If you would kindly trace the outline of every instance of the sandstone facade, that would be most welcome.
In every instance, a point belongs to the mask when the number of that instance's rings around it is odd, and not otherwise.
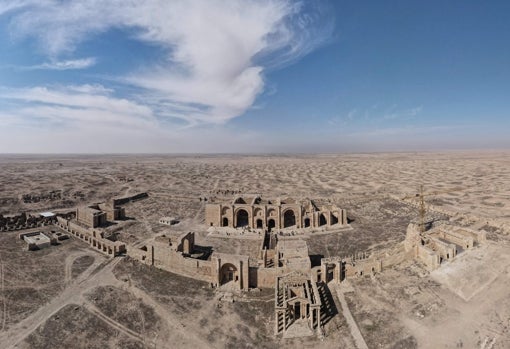
[[[234,198],[231,202],[223,203],[208,203],[206,206],[206,225],[216,227],[226,227],[237,228],[248,227],[253,229],[276,230],[288,228],[316,228],[324,226],[343,225],[347,225],[347,218],[346,211],[334,205],[323,205],[319,207],[311,200],[297,200],[290,198],[283,199],[279,198],[265,200],[258,196],[240,196]]]

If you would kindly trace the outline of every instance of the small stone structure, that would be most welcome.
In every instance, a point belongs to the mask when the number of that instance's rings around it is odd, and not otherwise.
[[[104,237],[104,232],[99,229],[91,228],[81,225],[78,221],[70,220],[61,217],[57,217],[57,225],[74,236],[79,238],[83,241],[88,243],[92,248],[105,254],[112,257],[119,255],[126,252],[126,248],[125,243],[118,241],[113,241]]]
[[[331,204],[327,205],[323,205],[319,208],[312,200],[296,200],[291,198],[281,199],[280,198],[265,200],[258,196],[237,196],[229,203],[208,203],[206,206],[206,225],[214,227],[226,227],[237,228],[248,227],[253,229],[276,230],[288,228],[309,228],[328,227],[336,225],[340,226],[347,225],[347,218],[346,211]]]
[[[446,225],[442,225],[420,234],[419,227],[415,224],[411,223],[408,227],[404,244],[405,250],[414,258],[422,262],[431,271],[437,269],[444,262],[455,258],[457,254],[465,250],[473,248],[477,244],[482,244],[486,242],[486,233],[484,230],[476,231],[468,228]]]
[[[283,334],[284,337],[292,337],[313,335],[315,331],[320,333],[321,323],[321,301],[318,289],[316,284],[310,280],[309,276],[297,271],[276,277],[275,294],[275,335]]]
[[[94,228],[105,225],[107,220],[106,217],[106,213],[101,211],[97,206],[87,206],[85,207],[81,207],[76,210],[76,217],[77,221],[89,227]]]
[[[76,209],[76,217],[77,221],[91,228],[100,227],[106,225],[107,221],[111,221],[123,219],[125,218],[125,212],[124,208],[115,205],[115,200],[108,203],[98,203]]]
[[[179,223],[179,219],[174,217],[162,217],[159,221],[159,223],[167,225],[174,225]]]
[[[320,269],[316,270],[316,278],[317,282],[322,282],[320,281],[328,282],[332,281],[336,283],[340,283],[349,278],[367,276],[371,276],[382,271],[382,260],[365,253],[359,253],[348,257],[336,257],[322,258]]]
[[[41,232],[28,232],[19,234],[19,238],[23,240],[27,243],[27,250],[31,251],[38,250],[49,247],[52,243],[56,243],[56,241],[52,241],[48,236]]]

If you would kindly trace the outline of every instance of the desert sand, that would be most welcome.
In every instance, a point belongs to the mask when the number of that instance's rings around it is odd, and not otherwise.
[[[427,194],[426,203],[429,215],[438,220],[448,219],[460,225],[488,231],[488,244],[462,255],[430,274],[418,262],[408,261],[374,276],[350,281],[353,292],[344,294],[350,311],[368,348],[510,348],[510,237],[510,152],[477,152],[293,155],[67,155],[38,156],[32,155],[0,155],[0,213],[4,215],[71,210],[80,205],[146,192],[150,197],[125,205],[128,220],[110,228],[128,243],[137,244],[162,233],[196,232],[197,243],[225,253],[256,255],[259,242],[245,239],[222,239],[208,236],[204,222],[205,200],[230,200],[235,193],[251,193],[271,197],[305,197],[332,202],[347,210],[352,230],[306,238],[311,255],[340,256],[358,252],[391,250],[404,240],[407,225],[419,216],[414,200],[401,200],[417,193],[421,184]],[[333,294],[332,316],[325,325],[325,338],[280,339],[273,336],[273,291],[263,289],[256,293],[248,293],[234,303],[219,302],[213,290],[205,283],[141,265],[126,258],[108,259],[74,238],[54,248],[32,252],[26,251],[16,232],[0,232],[0,255],[4,280],[0,303],[0,347],[39,348],[175,348],[180,347],[209,348],[290,348],[295,347],[355,348],[356,344],[345,318],[337,295]],[[180,223],[174,226],[163,225],[157,222],[163,216],[179,217]]]

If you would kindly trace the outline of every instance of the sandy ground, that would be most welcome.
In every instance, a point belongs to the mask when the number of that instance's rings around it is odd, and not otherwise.
[[[510,152],[445,153],[415,153],[278,156],[0,156],[0,213],[5,215],[22,211],[33,213],[75,206],[143,192],[149,192],[149,198],[125,205],[130,219],[107,229],[117,231],[122,240],[132,243],[140,242],[162,233],[169,235],[195,230],[198,244],[213,247],[215,251],[256,256],[259,242],[208,237],[203,225],[205,200],[231,200],[233,192],[256,193],[266,196],[291,196],[330,200],[347,209],[353,230],[306,238],[311,254],[321,256],[347,255],[362,251],[385,251],[404,240],[406,225],[417,216],[417,208],[399,198],[415,193],[423,183],[425,192],[438,192],[426,198],[428,207],[447,214],[459,224],[489,230],[489,245],[459,254],[457,259],[431,274],[415,263],[407,262],[371,278],[352,280],[353,291],[343,294],[368,348],[510,348],[508,329],[510,318],[508,229],[510,222]],[[0,303],[7,302],[0,324],[0,341],[9,347],[37,348],[80,347],[114,348],[173,347],[167,343],[177,343],[179,347],[247,348],[305,347],[354,348],[355,341],[343,316],[342,302],[332,290],[337,313],[325,326],[326,338],[321,342],[314,338],[281,340],[272,336],[273,301],[271,292],[253,295],[232,304],[219,302],[216,294],[205,285],[165,272],[138,269],[127,261],[101,265],[104,258],[76,240],[36,253],[24,251],[22,242],[16,239],[17,233],[0,233],[0,259],[5,269],[5,286]],[[162,216],[180,217],[181,223],[171,227],[157,223]],[[428,216],[438,220],[449,218],[437,212]],[[101,299],[118,299],[118,303],[105,302]]]

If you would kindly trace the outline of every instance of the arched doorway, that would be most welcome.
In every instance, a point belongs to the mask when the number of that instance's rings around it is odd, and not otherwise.
[[[339,220],[338,217],[333,214],[331,217],[331,225],[337,224]]]
[[[296,220],[295,216],[294,211],[290,210],[287,210],[284,214],[284,222],[283,227],[285,228],[290,227],[296,225]]]
[[[275,229],[275,220],[273,219],[269,219],[268,222],[268,230],[271,231],[274,227]]]
[[[262,219],[257,219],[256,223],[256,227],[259,229],[262,229],[263,227],[263,223]]]
[[[332,265],[327,265],[327,271],[326,282],[328,282],[334,280],[335,272],[336,265],[334,264],[330,264]]]
[[[222,222],[222,226],[224,227],[228,227],[229,221],[227,217],[224,217]]]
[[[310,218],[306,217],[304,220],[304,226],[305,228],[310,227]]]
[[[238,280],[238,270],[233,264],[227,263],[221,267],[220,272],[220,284],[223,285],[230,282],[237,282]]]
[[[249,222],[249,215],[247,211],[243,209],[241,209],[237,212],[236,219],[237,217],[236,227],[241,227],[248,226]]]
[[[325,215],[323,212],[321,215],[320,213],[319,222],[319,226],[322,226],[327,224],[327,220]]]
[[[296,302],[294,306],[294,315],[295,315],[294,319],[297,320],[301,318],[301,304],[300,302]]]

